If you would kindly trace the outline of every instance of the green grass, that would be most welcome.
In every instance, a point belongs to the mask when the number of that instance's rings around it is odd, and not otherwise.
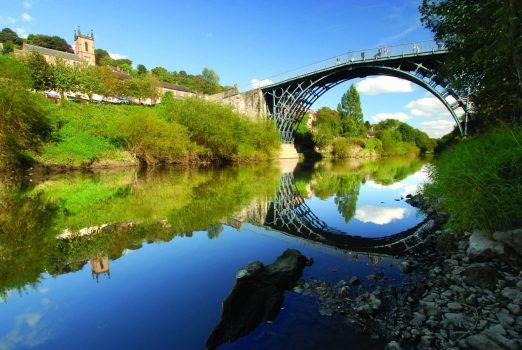
[[[458,230],[480,229],[489,232],[497,230],[522,227],[522,127],[500,127],[451,147],[436,160],[430,176],[433,183],[424,187],[424,193],[433,199],[434,204],[440,199],[439,209],[447,211],[450,217],[448,225]]]

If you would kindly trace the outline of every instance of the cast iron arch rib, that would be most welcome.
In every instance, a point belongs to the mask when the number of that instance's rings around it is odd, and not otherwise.
[[[435,96],[446,108],[453,118],[461,135],[465,135],[466,127],[460,119],[456,112],[460,107],[466,114],[466,99],[458,95],[454,90],[450,88],[448,82],[439,77],[437,73],[443,59],[447,53],[446,49],[412,56],[402,57],[381,58],[356,62],[349,62],[341,65],[337,65],[270,85],[262,88],[268,108],[270,118],[274,119],[280,132],[283,143],[293,143],[295,130],[299,124],[304,114],[320,96],[339,84],[355,78],[361,78],[373,75],[384,75],[404,79],[422,87]]]

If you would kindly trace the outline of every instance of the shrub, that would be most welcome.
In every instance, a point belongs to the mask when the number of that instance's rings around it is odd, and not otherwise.
[[[187,159],[194,148],[190,141],[186,127],[182,126],[175,122],[167,122],[159,118],[153,110],[137,110],[124,117],[115,118],[111,123],[109,129],[113,137],[124,141],[132,155],[142,163],[153,165],[159,163],[176,163],[181,162]]]
[[[459,144],[452,146],[435,161],[430,176],[432,183],[424,186],[424,193],[432,198],[440,199],[439,208],[448,212],[451,219],[449,225],[458,230],[475,229],[494,230],[521,227],[522,223],[522,160],[522,127],[499,127],[473,139],[466,140]]]
[[[180,100],[164,99],[160,107],[166,120],[173,121],[185,126],[188,130],[191,140],[206,149],[208,156],[214,159],[235,160],[272,158],[279,146],[279,135],[273,122],[264,120],[255,121],[235,112],[229,107],[195,98]]]
[[[22,86],[16,82],[9,79],[0,77],[0,164],[11,165],[20,165],[26,163],[29,159],[27,152],[38,150],[44,141],[48,139],[51,129],[49,120],[46,116],[45,109],[45,102],[43,97],[34,95],[29,92]]]

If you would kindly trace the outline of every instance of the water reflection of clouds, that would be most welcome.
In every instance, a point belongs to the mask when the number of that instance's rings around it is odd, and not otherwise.
[[[42,320],[43,316],[45,315],[52,305],[51,299],[44,297],[41,301],[42,309],[35,311],[27,311],[17,315],[14,320],[14,327],[2,337],[0,339],[0,350],[7,350],[21,348],[30,348],[37,347],[49,340],[52,336],[52,331],[46,322]],[[45,291],[39,290],[40,293],[45,294],[48,292],[48,288],[41,288]]]
[[[408,210],[407,208],[394,208],[378,207],[370,205],[366,205],[356,209],[355,218],[365,223],[373,223],[379,225],[384,225],[389,223],[395,220],[400,220],[404,218]]]

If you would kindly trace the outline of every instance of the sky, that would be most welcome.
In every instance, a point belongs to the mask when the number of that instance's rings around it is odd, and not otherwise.
[[[214,69],[220,77],[223,85],[238,85],[241,90],[248,90],[252,80],[260,80],[354,50],[410,43],[433,39],[433,33],[422,27],[418,10],[421,0],[299,0],[275,0],[253,1],[242,0],[138,1],[95,0],[85,1],[57,0],[0,0],[0,28],[9,27],[24,37],[31,33],[62,36],[72,45],[74,31],[79,25],[83,32],[94,31],[96,48],[106,49],[114,58],[127,57],[136,65],[143,64],[149,69],[159,66],[172,70],[198,74],[206,67]],[[341,84],[323,95],[312,107],[316,110],[323,106],[335,108],[350,84],[355,84],[360,94],[365,119],[373,123],[383,119],[393,117],[425,131],[432,137],[439,137],[453,129],[454,121],[437,100],[422,88],[406,81],[384,77],[370,77]]]

